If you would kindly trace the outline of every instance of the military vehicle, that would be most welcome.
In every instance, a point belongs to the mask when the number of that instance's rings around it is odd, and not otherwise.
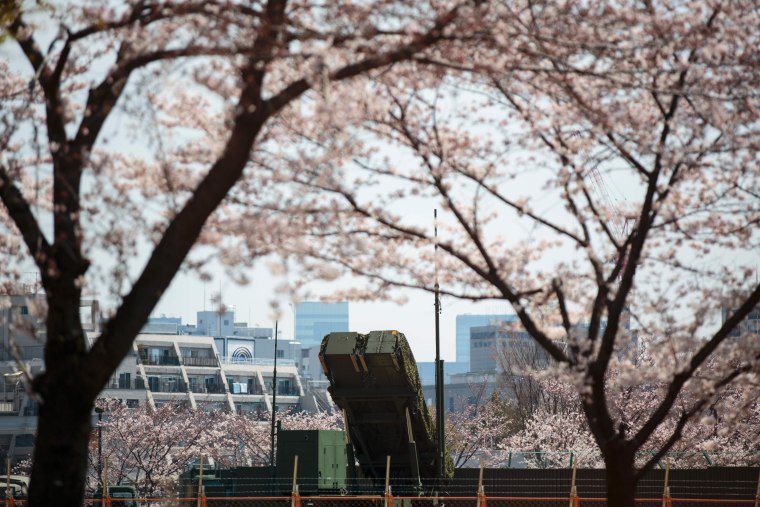
[[[354,453],[359,465],[358,476],[377,482],[385,479],[386,461],[390,455],[390,476],[395,479],[408,479],[420,485],[422,478],[435,478],[437,448],[435,428],[423,398],[421,382],[413,355],[404,334],[394,330],[382,331],[372,331],[366,335],[353,332],[336,332],[328,334],[322,341],[319,357],[325,374],[330,382],[329,392],[333,400],[343,412],[349,439],[348,452]],[[453,465],[448,453],[444,453],[444,477],[453,476]],[[355,461],[350,454],[348,460],[349,468]]]
[[[208,496],[244,496],[289,495],[291,491],[295,457],[298,456],[297,483],[301,495],[331,495],[345,493],[383,493],[387,471],[394,493],[410,495],[442,492],[441,477],[436,477],[438,449],[435,428],[423,398],[421,382],[414,357],[403,333],[393,330],[361,334],[353,332],[337,332],[326,335],[321,344],[319,358],[330,385],[328,389],[334,401],[343,413],[346,431],[324,430],[277,430],[277,458],[275,467],[240,467],[228,470],[204,469],[203,488]],[[193,467],[182,474],[180,481],[182,494],[190,498],[197,493],[199,468]],[[453,477],[453,463],[448,453],[444,453],[444,479]]]

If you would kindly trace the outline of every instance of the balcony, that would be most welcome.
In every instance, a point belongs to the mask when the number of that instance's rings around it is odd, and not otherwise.
[[[189,377],[189,388],[191,392],[201,394],[224,394],[226,391],[220,377],[206,377],[200,376],[192,377]]]
[[[263,390],[258,384],[254,383],[250,384],[246,383],[230,382],[229,385],[230,393],[236,395],[255,395],[259,396],[263,394]]]
[[[170,355],[161,355],[157,356],[153,355],[140,355],[140,360],[143,365],[177,366],[181,365],[180,364],[179,357]]]
[[[296,388],[282,388],[278,387],[276,395],[279,396],[300,396],[300,390]]]
[[[133,379],[122,377],[112,377],[108,384],[105,387],[105,389],[130,390],[145,390],[145,384],[142,378],[137,378]]]
[[[151,392],[166,393],[175,393],[186,392],[187,388],[184,382],[179,378],[148,377],[148,384]]]
[[[198,357],[186,356],[182,358],[183,364],[187,367],[219,367],[219,361],[214,357]]]

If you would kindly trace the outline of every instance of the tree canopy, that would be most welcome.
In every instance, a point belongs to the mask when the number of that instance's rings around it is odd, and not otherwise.
[[[179,268],[198,266],[210,255],[237,266],[277,253],[283,267],[298,266],[297,290],[310,280],[360,276],[366,282],[335,292],[339,296],[376,297],[393,287],[432,289],[437,281],[446,296],[509,302],[525,329],[579,393],[582,411],[608,470],[610,502],[631,506],[636,480],[679,440],[688,421],[698,416],[736,379],[757,386],[758,344],[736,330],[760,300],[754,256],[760,249],[760,171],[758,167],[759,8],[751,3],[714,4],[706,1],[650,2],[373,1],[352,3],[270,0],[266,2],[138,1],[115,4],[84,2],[56,7],[7,1],[0,10],[6,45],[14,42],[20,58],[0,63],[0,201],[0,247],[10,266],[5,282],[34,265],[47,299],[45,373],[30,380],[30,390],[42,401],[29,505],[78,505],[83,490],[90,411],[96,398]],[[632,381],[664,386],[649,415],[633,425],[623,424],[612,406],[606,375],[638,335],[655,344],[653,367],[623,368]],[[98,340],[88,350],[78,314],[83,288],[105,282],[117,300]],[[652,460],[638,466],[633,457],[676,414]],[[441,208],[438,239],[421,211]],[[610,181],[624,190],[622,200],[611,196]],[[702,393],[680,405],[683,392]]]

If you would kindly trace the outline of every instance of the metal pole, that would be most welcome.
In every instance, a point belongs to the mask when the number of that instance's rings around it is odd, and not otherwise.
[[[103,490],[103,505],[106,506],[110,503],[109,499],[108,480],[108,462],[106,459],[104,469]]]
[[[298,455],[294,455],[293,474],[292,483],[291,494],[293,495],[297,494],[298,490],[297,489],[297,483],[298,461]]]
[[[577,495],[576,484],[575,486],[576,478],[577,466],[574,462],[572,468],[571,487],[570,494],[569,507],[574,507]]]
[[[6,461],[7,476],[6,483],[6,500],[10,500],[12,496],[10,489],[10,483],[11,485],[10,477],[11,473],[10,462],[10,458],[7,458]]]
[[[384,492],[384,504],[383,502],[384,507],[394,507],[394,503],[391,497],[391,493],[389,481],[390,475],[390,470],[391,456],[387,454],[386,465],[385,487]]]
[[[670,502],[669,479],[670,466],[669,461],[666,461],[665,473],[663,494],[662,507],[669,507]]]
[[[203,453],[200,456],[200,464],[198,480],[197,501],[197,507],[201,507],[202,502],[203,486]]]
[[[486,504],[485,499],[483,484],[483,480],[484,464],[482,457],[479,464],[479,474],[477,494],[477,507],[485,507]]]
[[[276,408],[277,376],[277,372],[276,368],[277,360],[278,328],[278,320],[275,321],[274,339],[273,370],[272,393],[272,414],[271,418],[270,459],[270,466],[272,475],[274,475],[275,457],[275,430]]]
[[[389,486],[390,470],[391,457],[389,454],[386,459],[386,467],[385,486],[384,490],[386,498],[390,493],[390,484]]]
[[[103,483],[102,478],[102,417],[103,409],[99,407],[96,407],[95,410],[98,415],[98,482],[102,490]]]
[[[437,208],[434,211],[434,228],[435,248],[434,252],[435,272],[434,297],[435,321],[435,339],[436,349],[435,370],[436,376],[435,380],[436,384],[436,424],[438,449],[436,463],[436,471],[437,479],[442,479],[444,475],[445,464],[444,460],[445,450],[444,415],[443,376],[443,365],[440,354],[440,327],[439,318],[441,311],[439,292],[437,257],[438,244],[437,237]]]

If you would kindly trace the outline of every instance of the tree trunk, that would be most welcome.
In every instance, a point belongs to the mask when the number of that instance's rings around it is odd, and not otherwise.
[[[80,507],[84,492],[88,454],[88,447],[91,430],[91,417],[92,403],[84,399],[76,380],[79,377],[76,372],[70,372],[69,379],[44,375],[44,393],[39,412],[37,437],[34,449],[32,474],[28,507]]]
[[[634,503],[637,483],[636,473],[635,472],[633,456],[628,456],[627,453],[615,453],[605,459],[607,479],[607,503],[608,507],[635,507]]]
[[[88,449],[91,430],[91,414],[98,391],[92,382],[95,372],[83,365],[87,349],[79,314],[80,292],[71,278],[63,277],[49,281],[46,287],[48,297],[47,336],[45,348],[45,372],[35,378],[33,382],[33,391],[38,398],[39,412],[29,495],[29,507],[80,507],[84,492],[88,463]]]

